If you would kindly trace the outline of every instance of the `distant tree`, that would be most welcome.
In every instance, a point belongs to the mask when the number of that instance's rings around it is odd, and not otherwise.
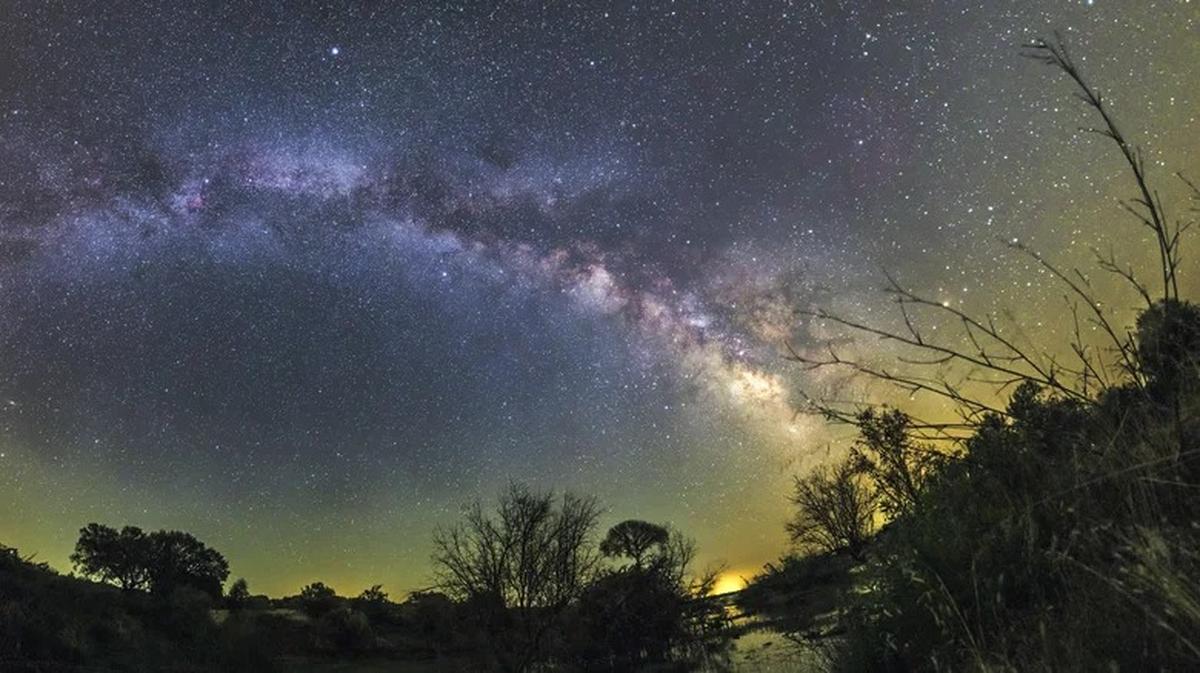
[[[853,465],[848,461],[832,467],[822,466],[806,477],[796,477],[791,500],[797,509],[794,517],[786,526],[793,541],[801,546],[823,551],[843,551],[860,559],[871,532],[875,510],[875,497]]]
[[[139,590],[147,588],[149,581],[148,562],[150,554],[149,540],[140,528],[127,525],[119,531],[111,527],[95,523],[91,523],[80,530],[80,535],[70,559],[78,573],[86,577],[114,584],[126,590]]]
[[[369,618],[373,622],[386,621],[391,615],[391,604],[387,593],[382,589],[382,585],[376,584],[362,591],[353,601],[354,607]]]
[[[938,465],[943,464],[947,456],[930,446],[914,441],[910,435],[911,423],[909,416],[898,409],[876,409],[868,408],[858,414],[857,425],[860,435],[851,452],[851,465],[871,479],[882,511],[891,518],[910,512],[915,508],[926,483]]]
[[[302,588],[299,595],[304,600],[320,600],[335,597],[336,593],[334,589],[318,581],[309,584]]]
[[[222,555],[188,533],[180,531],[157,531],[147,536],[150,552],[147,567],[147,574],[152,592],[166,595],[178,588],[186,586],[200,591],[217,600],[222,596],[222,587],[229,574],[228,563]]]
[[[666,577],[669,582],[677,586],[685,586],[689,580],[689,572],[697,551],[694,539],[667,525],[668,539],[649,560],[650,567]],[[701,575],[696,581],[701,585],[708,585],[715,581],[716,570]],[[707,595],[708,588],[696,588],[695,595]]]
[[[388,600],[388,594],[382,590],[382,585],[376,584],[362,591],[355,600],[366,603],[386,603]]]
[[[656,547],[660,549],[668,543],[669,530],[663,526],[639,520],[631,520],[621,522],[610,528],[600,547],[601,553],[608,558],[627,557],[632,560],[634,567],[641,568],[646,557]]]
[[[583,670],[642,670],[645,666],[670,662],[691,668],[705,654],[726,640],[724,611],[719,604],[705,599],[713,588],[716,572],[710,571],[696,577],[689,571],[697,549],[691,539],[669,526],[639,525],[634,548],[641,555],[622,553],[636,560],[632,563],[604,574],[587,589],[581,598],[567,631],[567,658]],[[652,538],[652,544],[641,544]],[[602,543],[602,549],[612,545]]]
[[[302,608],[311,617],[318,617],[336,608],[338,603],[336,592],[330,587],[321,582],[314,582],[302,588],[299,596]]]
[[[227,593],[226,602],[227,606],[231,609],[236,610],[244,608],[248,604],[251,599],[247,581],[243,578],[239,578],[232,584]]]
[[[564,494],[557,499],[552,493],[536,493],[516,483],[503,493],[495,513],[487,512],[478,501],[469,509],[463,522],[451,528],[440,529],[435,533],[433,559],[440,588],[459,600],[467,601],[487,632],[500,667],[510,671],[526,671],[545,657],[548,633],[560,623],[564,612],[596,576],[599,561],[594,536],[600,509],[593,499]]]

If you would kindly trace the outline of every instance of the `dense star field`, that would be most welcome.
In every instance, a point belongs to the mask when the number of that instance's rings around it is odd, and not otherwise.
[[[747,575],[784,549],[790,477],[838,452],[845,434],[795,412],[804,393],[875,394],[784,362],[785,342],[812,349],[834,334],[795,313],[817,305],[884,321],[888,302],[877,292],[885,269],[923,293],[976,312],[1008,312],[1032,334],[1066,329],[1061,289],[1003,243],[1017,238],[1065,265],[1088,265],[1095,246],[1139,262],[1154,251],[1114,203],[1133,189],[1110,147],[1079,131],[1087,113],[1053,72],[1019,56],[1021,43],[1059,30],[1146,156],[1173,213],[1186,207],[1170,171],[1200,176],[1200,5],[1194,2],[1090,2],[413,4],[334,6],[4,2],[0,24],[0,539],[64,570],[79,527],[90,521],[188,530],[224,553],[254,590],[283,595],[316,578],[349,595],[379,581],[395,593],[428,585],[431,532],[476,497],[491,498],[510,480],[598,495],[613,522],[632,517],[672,523],[697,538],[703,558]]]

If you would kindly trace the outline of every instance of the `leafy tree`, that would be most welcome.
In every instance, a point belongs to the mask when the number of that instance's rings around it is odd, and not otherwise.
[[[1200,443],[1200,434],[1194,428],[1189,433],[1186,421],[1191,411],[1187,406],[1200,390],[1200,308],[1190,302],[1167,300],[1153,305],[1139,315],[1137,323],[1137,364],[1146,381],[1146,391],[1155,404],[1161,424],[1173,428],[1176,451],[1181,454]],[[1200,203],[1200,190],[1196,191],[1196,199]]]
[[[148,563],[151,547],[147,537],[139,527],[126,526],[119,531],[111,527],[95,523],[91,523],[80,530],[80,535],[70,559],[80,574],[103,582],[115,584],[125,590],[141,590],[147,587],[150,580]]]
[[[355,608],[364,614],[374,623],[388,619],[392,612],[388,594],[382,589],[382,585],[376,584],[362,591],[353,601]]]
[[[165,595],[180,587],[192,587],[218,600],[222,594],[222,587],[229,574],[228,564],[222,555],[188,533],[180,531],[157,531],[147,536],[149,551],[146,570],[152,592]]]
[[[601,553],[607,557],[627,557],[632,560],[634,567],[641,568],[646,557],[656,547],[660,549],[668,543],[669,530],[663,526],[639,520],[632,519],[621,522],[610,528],[600,547]]]
[[[1137,321],[1137,343],[1138,361],[1144,374],[1151,385],[1163,388],[1179,389],[1183,392],[1195,392],[1196,382],[1200,380],[1200,307],[1188,302],[1174,300],[1156,304],[1140,314]]]
[[[311,617],[318,617],[336,608],[338,604],[338,599],[334,589],[318,581],[310,584],[302,588],[299,597],[303,610]]]
[[[382,585],[376,584],[362,591],[356,600],[365,603],[386,603],[388,600],[388,594],[382,590]]]
[[[591,585],[582,597],[577,612],[577,620],[570,630],[572,657],[584,670],[633,670],[650,663],[661,663],[667,660],[673,644],[687,637],[684,610],[687,598],[660,573],[630,566],[624,570],[607,574]]]
[[[249,602],[251,598],[248,588],[248,582],[243,578],[238,578],[230,587],[227,593],[226,603],[229,608],[236,610],[244,608]]]
[[[871,533],[875,511],[875,497],[852,464],[848,461],[831,468],[822,466],[806,477],[796,477],[791,500],[796,507],[794,518],[786,525],[792,541],[803,547],[824,551],[844,551],[856,558],[861,557]]]
[[[187,533],[179,531],[159,531],[147,534],[137,527],[127,526],[118,531],[110,527],[93,523],[82,529],[71,559],[81,575],[116,584],[126,590],[145,589],[164,596],[181,587],[187,586],[203,592],[215,599],[220,599],[222,586],[229,573],[228,564],[222,555]]]
[[[406,617],[404,621],[409,631],[422,640],[430,650],[437,654],[461,646],[464,639],[473,635],[460,618],[462,607],[444,594],[437,592],[417,591],[410,594],[401,608]]]
[[[717,572],[711,571],[696,577],[691,575],[690,567],[695,555],[695,544],[691,539],[668,527],[635,521],[638,534],[631,549],[642,554],[622,553],[635,559],[633,563],[601,575],[582,595],[569,628],[567,657],[583,670],[640,670],[646,666],[671,662],[692,667],[712,648],[727,644],[723,607],[705,599],[712,589]],[[611,531],[602,546],[611,548]]]

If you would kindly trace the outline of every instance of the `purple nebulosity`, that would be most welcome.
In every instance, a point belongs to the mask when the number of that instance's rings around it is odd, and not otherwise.
[[[1125,194],[1109,156],[1073,132],[1081,122],[1068,97],[1018,54],[1021,43],[1059,29],[1115,96],[1113,105],[1158,165],[1194,166],[1200,68],[1193,49],[1199,18],[1192,7],[1020,3],[755,3],[595,5],[589,3],[350,6],[338,9],[239,3],[200,13],[161,3],[93,3],[65,8],[17,0],[0,18],[0,520],[21,522],[3,541],[64,566],[74,530],[104,511],[121,523],[193,530],[225,552],[253,586],[278,594],[335,567],[352,583],[424,586],[430,530],[475,496],[489,497],[511,479],[598,494],[618,517],[672,522],[696,536],[704,553],[748,574],[783,548],[789,478],[828,456],[835,433],[796,411],[807,393],[853,400],[878,392],[785,362],[786,348],[836,348],[884,358],[894,346],[845,335],[800,313],[817,305],[871,321],[896,320],[879,289],[885,270],[946,304],[984,312],[1010,309],[1033,329],[1062,330],[1061,297],[1027,261],[1007,255],[999,240],[1025,240],[1068,266],[1090,264],[1092,246],[1126,245],[1129,230],[1111,201]],[[319,550],[274,586],[272,559],[292,555],[293,547]]]

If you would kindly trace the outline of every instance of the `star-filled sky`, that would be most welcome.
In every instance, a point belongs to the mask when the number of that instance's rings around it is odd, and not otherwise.
[[[510,480],[595,494],[607,506],[606,524],[631,517],[670,522],[697,538],[703,557],[746,575],[784,551],[789,479],[838,452],[845,436],[794,412],[803,394],[850,394],[835,377],[802,372],[782,359],[784,341],[815,348],[832,333],[795,313],[817,305],[884,321],[883,268],[932,297],[974,311],[1007,312],[1033,333],[1055,335],[1064,329],[1061,290],[1002,242],[1018,238],[1066,265],[1087,264],[1095,245],[1144,262],[1144,237],[1113,203],[1132,188],[1110,148],[1075,129],[1087,119],[1060,76],[1019,56],[1021,43],[1059,29],[1138,143],[1176,213],[1186,206],[1171,171],[1200,172],[1200,4],[1187,2],[925,2],[353,3],[7,2],[0,13],[0,540],[64,569],[78,528],[89,521],[186,529],[222,551],[254,590],[279,595],[319,579],[350,595],[375,582],[397,594],[429,584],[430,533],[476,497],[491,498]],[[849,342],[844,347],[880,354],[875,343]]]

